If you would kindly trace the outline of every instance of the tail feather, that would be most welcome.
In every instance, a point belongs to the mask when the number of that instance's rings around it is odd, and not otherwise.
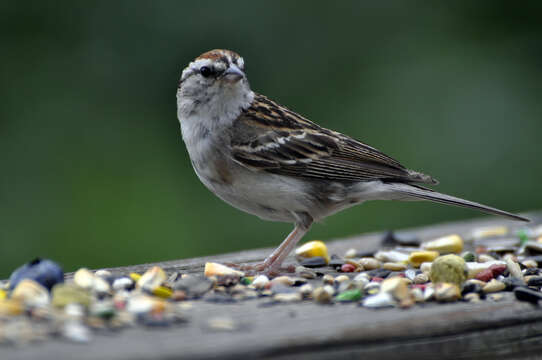
[[[516,220],[528,222],[530,221],[530,219],[514,214],[495,208],[478,203],[441,193],[432,190],[418,185],[394,184],[394,190],[401,194],[405,195],[410,198],[433,201],[439,203],[474,209],[487,213],[501,216]]]

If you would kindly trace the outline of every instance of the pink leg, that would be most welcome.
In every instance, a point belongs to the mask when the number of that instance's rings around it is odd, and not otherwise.
[[[266,258],[264,262],[257,264],[242,264],[226,263],[226,265],[238,268],[242,270],[251,272],[253,271],[262,272],[268,275],[273,276],[277,274],[281,269],[282,263],[294,248],[299,241],[308,231],[310,226],[306,226],[296,225],[294,229],[278,247]]]
[[[253,271],[262,272],[268,275],[273,276],[277,274],[281,269],[281,265],[302,237],[308,232],[313,220],[308,213],[295,213],[296,217],[298,221],[292,231],[280,245],[266,258],[264,262],[257,264],[239,264],[227,263],[226,265],[238,268],[252,273]]]
[[[292,232],[285,239],[266,259],[263,263],[262,270],[269,272],[271,272],[279,270],[283,262],[290,253],[295,247],[299,241],[306,233],[310,229],[307,227],[303,227],[299,225],[296,225]]]

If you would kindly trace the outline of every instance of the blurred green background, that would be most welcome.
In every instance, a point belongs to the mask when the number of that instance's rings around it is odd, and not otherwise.
[[[542,207],[540,184],[542,173],[540,158],[542,119],[542,3],[493,1],[421,2],[408,1],[351,2],[276,1],[272,2],[150,1],[32,1],[5,1],[0,4],[0,98],[0,278],[7,277],[13,268],[36,256],[53,258],[70,271],[82,266],[94,268],[182,258],[277,245],[291,229],[291,224],[265,222],[228,206],[205,189],[192,171],[176,117],[176,88],[181,69],[200,53],[215,48],[230,48],[244,56],[251,87],[323,125],[364,140],[413,168],[433,175],[442,182],[437,189],[511,211],[523,211]],[[343,212],[315,225],[306,239],[331,239],[364,232],[406,227],[481,216],[475,212],[436,204],[373,202]]]

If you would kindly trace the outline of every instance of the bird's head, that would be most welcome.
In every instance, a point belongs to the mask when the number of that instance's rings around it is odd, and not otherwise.
[[[246,106],[252,99],[252,92],[245,74],[245,66],[243,58],[233,51],[220,49],[216,49],[204,53],[196,58],[183,70],[177,92],[177,96],[180,119],[184,115],[197,113],[210,115],[221,114],[228,114]]]
[[[179,84],[179,90],[182,89],[188,96],[196,96],[214,90],[235,90],[239,88],[249,87],[244,70],[244,60],[236,53],[230,50],[216,49],[204,53],[191,62],[183,71]]]

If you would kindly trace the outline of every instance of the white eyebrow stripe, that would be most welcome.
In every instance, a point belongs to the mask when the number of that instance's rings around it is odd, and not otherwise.
[[[193,61],[183,70],[181,78],[181,82],[194,73],[197,73],[202,66],[211,66],[213,62],[209,59],[199,59],[194,61]]]

